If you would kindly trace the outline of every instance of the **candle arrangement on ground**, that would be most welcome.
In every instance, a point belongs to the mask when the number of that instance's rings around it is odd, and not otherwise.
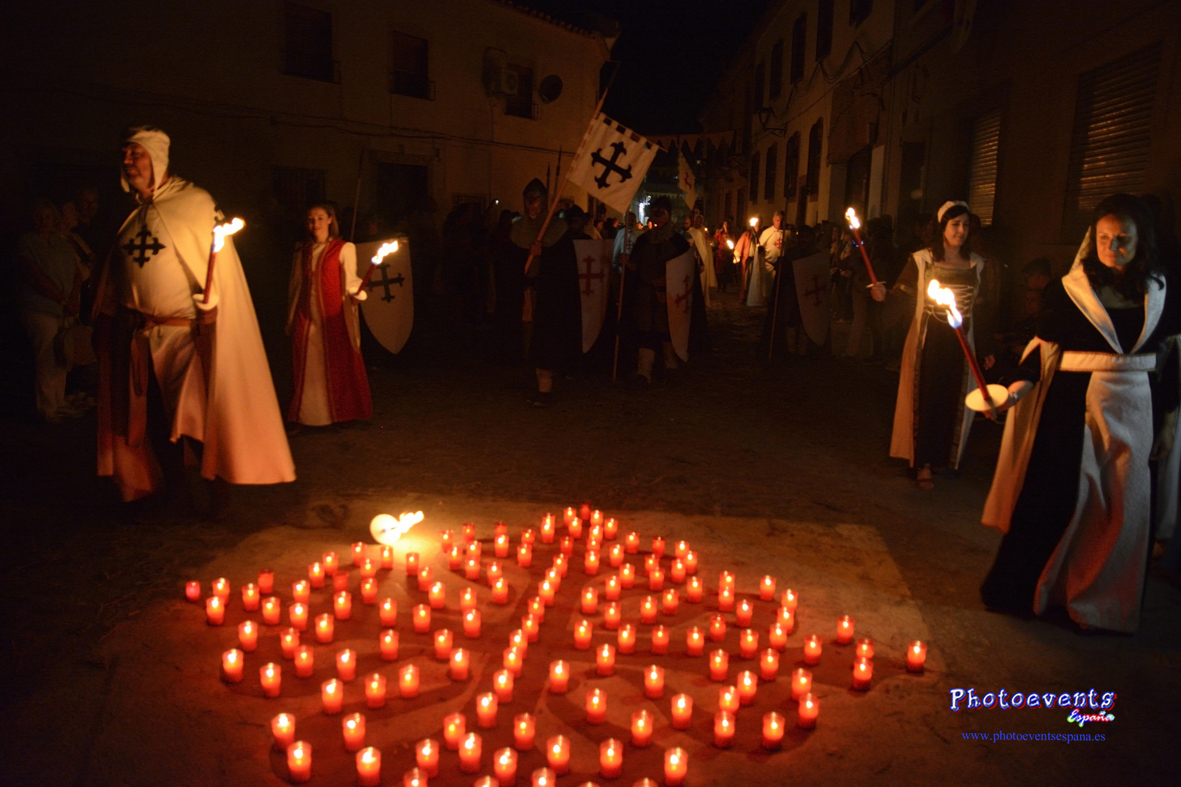
[[[285,754],[288,782],[312,779],[312,747],[321,763],[341,746],[355,758],[357,784],[380,784],[384,746],[387,782],[404,772],[403,784],[482,777],[488,784],[551,783],[570,770],[582,780],[648,777],[668,785],[681,785],[689,771],[690,751],[665,748],[664,774],[630,774],[628,748],[666,747],[675,733],[726,750],[772,753],[784,749],[792,713],[803,731],[817,728],[821,696],[852,688],[851,697],[874,689],[874,655],[888,649],[866,637],[855,640],[852,615],[815,621],[799,605],[799,593],[769,575],[741,577],[722,569],[713,588],[698,573],[699,557],[687,541],[657,535],[649,540],[584,505],[585,513],[569,507],[563,516],[548,514],[513,536],[507,523],[497,522],[494,536],[480,541],[474,522],[417,543],[417,551],[398,552],[397,542],[423,514],[377,517],[371,529],[381,549],[357,542],[317,556],[290,578],[265,568],[253,583],[219,577],[202,598],[203,583],[191,580],[182,588],[187,601],[206,605],[200,619],[223,642],[218,673],[225,685],[288,706],[272,720],[268,741]],[[393,727],[376,722],[463,695],[464,710],[441,717],[438,729],[417,743],[390,736]],[[309,677],[322,689],[315,711],[341,720],[335,742],[296,727],[307,691],[283,691],[281,659],[289,661],[298,688]],[[585,704],[578,736],[555,734],[530,713],[548,693],[550,703]],[[913,640],[898,657],[888,656],[879,679],[924,671],[928,645]],[[698,687],[713,682],[717,705],[697,688],[698,723],[694,724],[694,696],[682,690],[684,672],[696,674]],[[536,746],[548,767],[534,769],[517,759]],[[834,640],[796,629],[802,613],[808,627],[836,632]],[[541,641],[547,656],[530,658],[530,644]],[[621,725],[632,734],[625,742],[609,736]],[[409,746],[415,762],[393,758]],[[589,737],[600,749],[582,752]],[[654,656],[672,659],[667,667],[653,662]],[[289,626],[276,630],[285,611]],[[411,614],[398,619],[399,603]],[[361,570],[356,580],[345,563]],[[667,668],[671,696],[665,694]]]

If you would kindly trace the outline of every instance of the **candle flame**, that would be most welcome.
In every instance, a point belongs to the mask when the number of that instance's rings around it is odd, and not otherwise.
[[[957,309],[954,293],[949,289],[941,286],[938,280],[932,279],[928,287],[927,295],[936,302],[947,307],[948,311],[948,321],[952,328],[959,328],[963,321],[961,313]]]
[[[861,224],[854,209],[850,206],[845,213],[846,219],[851,229],[856,230],[860,228]]]
[[[240,218],[236,217],[231,221],[214,227],[213,232],[213,252],[220,252],[224,245],[224,238],[237,232],[245,226],[244,221]]]
[[[758,216],[750,217],[749,224],[752,228],[756,226],[758,222]]]
[[[371,521],[371,533],[376,541],[380,544],[392,546],[415,525],[423,521],[424,515],[421,510],[414,513],[402,513],[398,519],[386,514],[380,514]]]
[[[375,266],[380,265],[385,257],[392,253],[396,253],[399,247],[398,241],[394,241],[385,243],[380,246],[376,254],[371,260],[371,264]]]

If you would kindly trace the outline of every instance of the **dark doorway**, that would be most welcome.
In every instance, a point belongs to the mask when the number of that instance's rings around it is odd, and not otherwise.
[[[429,168],[424,165],[378,163],[376,170],[376,200],[373,210],[379,215],[380,223],[388,227],[396,226],[428,196]]]

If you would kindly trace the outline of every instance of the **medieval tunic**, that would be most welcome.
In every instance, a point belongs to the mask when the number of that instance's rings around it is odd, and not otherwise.
[[[361,285],[356,273],[356,247],[336,237],[322,243],[308,241],[299,246],[294,256],[289,289],[288,331],[293,341],[294,394],[286,416],[288,420],[312,426],[372,417],[372,403],[363,359],[360,352],[359,324],[355,299],[352,295]],[[356,299],[363,300],[366,293],[361,293]]]
[[[520,304],[519,313],[521,322],[528,325],[529,330],[533,330],[534,310],[537,297],[536,286],[542,267],[542,260],[534,260],[527,271],[524,267],[532,244],[537,241],[544,221],[544,214],[533,218],[521,215],[515,219],[510,229],[509,238],[511,242],[504,249],[505,257],[498,263],[521,272],[517,291],[513,293],[513,300]],[[561,218],[553,217],[550,222],[541,241],[543,258],[553,253],[551,248],[566,234],[566,224]]]
[[[948,323],[946,309],[936,306],[926,293],[930,280],[935,279],[955,293],[958,307],[964,318],[963,328],[970,348],[976,348],[973,305],[978,300],[984,262],[973,253],[968,269],[957,269],[933,261],[930,249],[915,252],[899,280],[900,287],[913,287],[917,295],[915,312],[903,351],[890,452],[890,456],[907,459],[912,467],[927,465],[958,467],[962,460],[974,413],[962,404],[970,386],[975,384],[955,331]],[[982,329],[980,338],[985,339],[989,332]]]
[[[666,262],[683,254],[689,249],[688,242],[674,231],[672,223],[648,231],[637,239],[630,260],[636,269],[637,277],[635,308],[635,321],[641,348],[659,350],[663,341],[669,341],[668,311],[665,297],[666,289]]]
[[[574,240],[589,239],[586,235],[567,232],[554,245],[543,249],[540,259],[534,260],[532,267],[537,269],[537,275],[533,280],[535,298],[533,338],[531,348],[531,360],[535,368],[553,371],[568,371],[581,353],[581,303],[577,263]]]
[[[993,566],[981,589],[984,602],[992,607],[1041,613],[1054,606],[1065,606],[1072,619],[1086,626],[1129,632],[1137,628],[1151,542],[1149,458],[1153,440],[1153,393],[1150,372],[1156,365],[1156,350],[1166,336],[1178,331],[1178,287],[1151,284],[1143,303],[1129,308],[1106,308],[1101,304],[1077,259],[1069,275],[1046,288],[1037,333],[1022,362],[1020,377],[1036,382],[1009,416],[993,483],[984,511],[983,522],[1006,533]],[[1174,377],[1165,398],[1175,408],[1177,395]]]
[[[160,470],[146,435],[148,373],[153,374],[161,392],[173,442],[185,435],[202,442],[201,475],[240,484],[267,484],[294,480],[294,470],[249,290],[231,237],[216,257],[211,297],[217,308],[199,314],[193,299],[205,283],[214,226],[223,218],[207,192],[173,175],[126,219],[96,292],[96,344],[100,349],[98,411],[99,475],[114,476],[126,501],[152,493],[160,482]]]

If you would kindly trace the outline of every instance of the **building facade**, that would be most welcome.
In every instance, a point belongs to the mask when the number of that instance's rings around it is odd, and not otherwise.
[[[1065,270],[1077,249],[1090,212],[1103,196],[1121,190],[1158,197],[1167,229],[1176,224],[1175,196],[1181,186],[1181,150],[1174,130],[1181,121],[1181,85],[1177,79],[1181,5],[1159,0],[1130,0],[1117,6],[1095,1],[1049,0],[1033,3],[1016,0],[783,0],[771,6],[704,114],[707,131],[733,130],[739,140],[750,130],[744,173],[749,215],[785,210],[789,223],[841,222],[846,207],[855,207],[863,218],[890,215],[903,238],[947,199],[964,199],[983,222],[992,255],[1015,268],[1036,257],[1048,257],[1059,274]],[[704,191],[738,194],[738,187],[705,171],[701,178]],[[749,110],[731,120],[736,85],[749,85]]]
[[[0,170],[4,203],[17,207],[34,193],[60,194],[71,183],[89,181],[109,189],[117,180],[119,134],[126,126],[151,123],[172,135],[174,171],[198,181],[235,213],[298,219],[307,203],[324,198],[379,214],[391,226],[423,204],[434,203],[437,225],[457,202],[519,206],[521,190],[532,177],[557,177],[561,150],[568,165],[598,98],[600,70],[610,53],[602,36],[514,6],[509,0],[298,0],[207,0],[41,3],[19,0],[8,11],[4,70],[26,77],[9,81]]]

